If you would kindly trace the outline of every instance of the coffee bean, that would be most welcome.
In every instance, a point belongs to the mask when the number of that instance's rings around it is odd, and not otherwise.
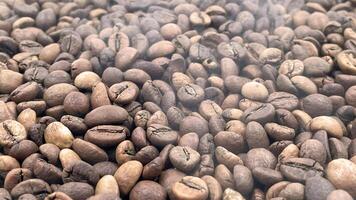
[[[62,171],[54,165],[47,163],[45,160],[41,159],[37,159],[34,164],[33,169],[33,173],[36,177],[41,179],[45,181],[50,184],[61,183],[62,173]]]
[[[284,179],[282,174],[279,171],[264,167],[257,167],[253,169],[252,174],[253,172],[253,177],[259,182],[267,186],[269,186],[281,181]]]
[[[266,123],[264,127],[266,131],[269,136],[276,140],[292,140],[295,136],[295,130],[291,128],[284,126],[282,126],[276,123]]]
[[[47,143],[51,143],[56,145],[57,146],[62,149],[64,148],[68,148],[72,146],[72,141],[73,143],[74,138],[70,130],[60,122],[54,122],[50,124],[49,124],[46,129],[44,135],[45,140]]]
[[[47,195],[52,191],[49,185],[45,182],[40,179],[28,179],[16,185],[11,191],[11,196],[15,198],[17,198],[24,194],[31,194],[36,195],[36,198],[43,198]]]
[[[353,199],[351,195],[344,190],[336,190],[332,191],[327,197],[327,200],[334,200],[342,198],[342,199],[349,200]]]
[[[91,111],[86,115],[84,119],[86,124],[90,127],[92,127],[98,125],[121,124],[125,119],[127,119],[128,114],[126,110],[119,106],[111,105],[106,105],[97,108]]]
[[[353,176],[350,176],[350,174],[353,174],[356,168],[355,169],[355,164],[345,159],[337,159],[330,162],[327,167],[327,176],[329,181],[338,189],[343,189],[349,193],[352,197],[356,197],[354,191],[350,188],[353,188],[356,182]],[[346,176],[348,177],[347,181],[343,181],[346,180],[342,177],[344,177]]]
[[[85,140],[102,147],[107,147],[114,146],[125,140],[126,137],[129,133],[128,129],[124,127],[120,126],[104,125],[100,125],[102,126],[97,126],[90,129],[86,132],[85,136]]]
[[[252,172],[246,167],[242,165],[236,165],[233,170],[233,175],[234,177],[236,190],[242,194],[247,195],[245,194],[250,194],[252,191],[254,183],[252,175]]]
[[[245,198],[238,192],[230,188],[228,188],[224,190],[223,195],[223,200],[230,200],[234,199],[239,200],[244,200]]]
[[[254,170],[257,167],[264,167],[272,169],[276,166],[277,162],[277,160],[275,156],[269,151],[265,149],[261,148],[256,148],[249,150],[246,156],[246,161],[244,161],[244,163],[250,170]]]
[[[169,127],[158,124],[153,124],[147,128],[147,137],[150,142],[154,145],[155,145],[159,147],[163,147],[168,144],[175,144],[177,141],[178,137],[178,133],[170,128]]]
[[[326,179],[322,177],[318,176],[316,176],[307,179],[305,185],[305,194],[307,199],[315,199],[317,200],[326,199],[329,194],[334,190],[335,190],[334,186]]]
[[[130,193],[130,199],[135,200],[146,198],[149,198],[153,199],[162,200],[166,199],[167,194],[163,187],[157,183],[152,181],[145,180],[137,183]]]
[[[139,88],[134,83],[127,81],[123,81],[125,82],[118,83],[111,86],[109,90],[109,96],[111,100],[118,104],[125,104],[129,103],[137,98],[139,92]]]
[[[184,176],[180,181],[175,183],[172,187],[172,191],[173,197],[178,199],[182,198],[193,199],[207,199],[209,194],[208,186],[207,185],[202,179],[196,177],[188,176]]]
[[[66,183],[60,186],[56,192],[62,192],[74,200],[79,200],[88,198],[93,195],[94,195],[94,190],[92,186],[86,183],[76,182],[68,182],[70,183]]]
[[[170,151],[169,156],[171,162],[175,168],[184,172],[188,172],[195,168],[195,167],[198,163],[200,161],[200,157],[199,153],[189,147],[184,147],[179,146],[175,147]]]
[[[140,177],[143,169],[143,167],[141,163],[137,161],[128,161],[119,167],[114,176],[119,186],[120,192],[126,195],[127,195],[134,186]]]
[[[264,124],[273,120],[275,114],[275,110],[272,104],[259,104],[261,105],[256,105],[249,108],[245,110],[242,116],[242,120],[246,123],[253,121],[260,122],[258,123]]]
[[[91,164],[94,164],[100,162],[107,161],[108,159],[106,152],[99,147],[94,144],[78,138],[76,139],[74,139],[73,142],[72,146],[74,151],[81,157],[81,159]],[[90,152],[90,154],[88,153],[86,152]]]
[[[294,95],[289,93],[283,92],[272,92],[266,101],[269,103],[270,103],[277,109],[286,109],[290,111],[291,111],[297,108],[299,103],[298,97]]]
[[[0,142],[1,146],[10,147],[19,142],[27,138],[27,132],[24,126],[18,122],[14,120],[6,120],[0,123]]]
[[[99,179],[99,175],[95,168],[89,164],[83,161],[78,161],[68,167],[63,169],[63,174],[62,172],[61,177],[64,183],[73,182],[82,182],[92,184],[94,185],[98,183]]]
[[[327,133],[331,136],[339,138],[342,137],[343,133],[342,127],[341,126],[339,122],[335,119],[331,117],[325,116],[314,117],[310,122],[310,128],[312,131],[323,130],[327,131]]]
[[[28,169],[22,168],[15,168],[8,172],[5,178],[4,183],[4,188],[9,191],[10,191],[18,184],[23,181],[25,181],[32,178],[33,176],[32,172]]]
[[[317,162],[311,159],[307,158],[288,158],[283,161],[281,167],[280,165],[280,170],[284,177],[288,178],[286,179],[288,180],[300,182],[305,182],[306,179],[310,177],[317,176],[321,176],[324,174],[324,170],[322,166]]]

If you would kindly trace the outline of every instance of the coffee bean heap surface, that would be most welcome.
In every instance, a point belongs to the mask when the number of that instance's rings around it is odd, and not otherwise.
[[[356,0],[0,0],[0,199],[9,200],[214,200],[352,200],[356,198]]]

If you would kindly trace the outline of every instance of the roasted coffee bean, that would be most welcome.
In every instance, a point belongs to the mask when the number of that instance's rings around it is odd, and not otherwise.
[[[62,192],[74,200],[77,200],[86,199],[93,195],[94,195],[94,188],[90,185],[86,183],[78,182],[68,182],[70,183],[66,183],[58,187],[58,190],[55,192]]]
[[[34,164],[33,168],[33,172],[36,177],[46,181],[48,183],[53,184],[57,183],[61,183],[62,171],[54,165],[51,164],[42,159],[37,159]]]
[[[127,111],[121,107],[120,106],[110,105],[105,105],[100,107],[99,107],[91,111],[85,116],[84,120],[87,126],[91,127],[99,125],[105,125],[118,124],[122,123],[127,119],[128,115]]]
[[[274,184],[283,180],[283,175],[279,171],[264,167],[257,167],[253,169],[252,174],[253,172],[253,177],[259,182],[265,185],[269,186]]]
[[[193,170],[200,160],[200,156],[198,152],[189,147],[184,147],[179,146],[172,148],[172,149],[169,154],[169,156],[170,160],[174,167],[181,171],[186,172]]]
[[[314,176],[316,177],[313,177],[306,179],[305,188],[305,194],[307,199],[315,199],[317,200],[326,199],[330,193],[334,190],[335,190],[334,186],[326,179],[322,177],[318,176]]]
[[[27,138],[27,132],[24,126],[18,122],[14,120],[6,120],[0,123],[0,145],[4,147],[10,147],[19,142]]]
[[[275,156],[269,151],[265,149],[261,148],[254,148],[256,149],[252,149],[247,153],[245,162],[244,163],[250,170],[254,170],[257,167],[264,167],[272,169],[276,166],[277,162],[277,160]]]
[[[120,193],[127,195],[134,186],[140,177],[143,169],[143,167],[141,163],[137,161],[128,161],[122,165],[118,168],[114,175],[116,180],[119,185]]]
[[[170,128],[166,126],[158,124],[153,124],[147,128],[147,137],[150,142],[158,147],[163,147],[168,144],[175,144],[177,141],[178,137],[178,133]]]
[[[15,168],[10,171],[7,174],[4,181],[4,188],[7,190],[11,191],[15,186],[21,182],[32,178],[33,177],[33,173],[28,169],[24,168]]]
[[[63,169],[62,177],[61,177],[64,183],[73,182],[82,182],[91,184],[95,185],[99,180],[99,175],[95,168],[89,164],[83,161],[79,161],[71,165],[67,168]]]
[[[51,190],[50,186],[47,183],[40,179],[29,179],[24,181],[23,181],[15,186],[11,191],[11,196],[15,198],[17,198],[24,194],[31,194],[36,195],[36,198],[40,198],[42,199],[53,191]]]
[[[85,136],[85,140],[86,140],[101,147],[109,147],[114,146],[125,140],[125,139],[129,134],[129,130],[125,127],[121,126],[105,125],[100,125],[102,126],[97,126],[90,129],[86,132]]]
[[[45,140],[47,143],[51,143],[56,145],[57,146],[62,149],[65,148],[71,147],[73,142],[74,138],[70,130],[60,122],[52,122],[46,127],[44,135]]]
[[[99,162],[108,161],[108,156],[106,152],[99,147],[94,144],[78,138],[76,138],[73,142],[72,147],[75,152],[81,157],[81,159],[91,164],[95,164]],[[88,153],[89,151],[90,153],[90,154]]]
[[[172,187],[172,193],[174,198],[183,199],[187,198],[188,199],[207,199],[209,192],[207,184],[201,179],[196,177],[188,176],[184,176],[180,181],[175,183]]]
[[[245,110],[242,116],[242,120],[246,123],[251,122],[249,121],[254,121],[258,122],[262,124],[273,121],[275,114],[275,109],[273,105],[268,103],[266,104],[262,104],[253,106]]]
[[[287,178],[287,180],[301,182],[305,182],[307,178],[309,178],[315,176],[321,176],[324,174],[324,170],[322,166],[317,162],[311,159],[307,158],[288,158],[283,161],[281,167],[280,165],[280,170],[283,175],[283,176]]]

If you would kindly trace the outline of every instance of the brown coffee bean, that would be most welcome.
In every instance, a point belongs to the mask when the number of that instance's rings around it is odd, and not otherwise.
[[[354,52],[353,52],[349,50],[345,50],[347,51],[343,51],[338,54],[337,53],[336,60],[338,64],[338,65],[343,72],[349,74],[355,75],[356,73],[356,68],[354,64],[355,56]]]
[[[309,178],[306,180],[305,189],[305,194],[306,198],[311,199],[321,200],[322,199],[326,199],[329,194],[334,190],[335,190],[334,186],[326,179],[322,177],[318,176],[316,176],[314,177]]]
[[[291,128],[277,124],[278,123],[266,123],[264,127],[266,131],[269,136],[276,140],[290,140],[294,139],[295,135],[295,130]]]
[[[230,188],[228,188],[224,190],[223,195],[223,200],[230,200],[234,199],[239,200],[244,200],[245,198],[238,192]]]
[[[118,185],[115,179],[112,175],[106,175],[102,177],[98,182],[95,189],[95,194],[106,194],[111,193],[117,195],[115,196],[120,196],[119,189]]]
[[[90,105],[89,100],[89,98],[84,94],[80,92],[73,91],[66,95],[66,96],[63,103],[65,112],[71,115],[80,116],[82,116],[88,113]]]
[[[310,122],[310,128],[312,131],[325,130],[329,135],[334,137],[341,138],[343,134],[343,131],[341,126],[339,122],[335,119],[331,117],[325,116],[314,117]]]
[[[20,161],[24,160],[27,157],[32,154],[37,152],[38,151],[38,147],[35,143],[30,140],[23,140],[18,143],[14,144],[10,149],[8,153],[8,155],[9,155]]]
[[[33,176],[32,172],[28,169],[22,168],[15,168],[8,172],[5,178],[4,183],[4,188],[9,191],[11,191],[15,186],[21,182],[32,178]]]
[[[308,178],[315,176],[323,175],[324,174],[324,170],[322,166],[317,162],[311,159],[307,158],[288,158],[283,161],[281,167],[280,165],[280,170],[284,177],[291,181],[304,182]]]
[[[252,172],[246,167],[242,165],[236,165],[233,170],[233,174],[235,183],[235,187],[237,191],[241,193],[246,195],[251,193],[254,186],[254,180],[253,182]]]
[[[86,183],[76,182],[68,182],[70,183],[66,183],[60,186],[56,192],[62,192],[74,200],[77,200],[86,199],[93,195],[94,195],[94,188],[90,185]]]
[[[325,148],[323,144],[317,140],[313,139],[308,139],[310,140],[307,140],[301,145],[299,153],[300,157],[306,158],[310,158],[322,164],[326,162],[326,153]]]
[[[47,163],[45,160],[41,159],[37,159],[34,164],[33,169],[33,173],[35,176],[36,177],[41,179],[45,181],[50,184],[61,183],[62,179],[62,172],[59,168],[54,165]]]
[[[353,197],[355,197],[355,193],[351,188],[355,187],[356,182],[355,177],[351,175],[354,174],[355,169],[355,164],[348,160],[344,159],[337,159],[332,161],[328,164],[326,172],[327,174],[328,180],[338,189],[342,189],[346,191]],[[344,178],[347,177],[347,179]]]
[[[128,116],[128,114],[126,110],[119,106],[111,105],[105,105],[94,109],[87,114],[84,119],[87,126],[92,127],[98,125],[102,125],[119,124],[126,120]]]
[[[265,185],[269,186],[274,184],[283,180],[283,176],[282,175],[279,171],[268,168],[262,167],[258,167],[254,169],[253,168],[252,174],[253,172],[253,177],[259,182]]]
[[[356,87],[354,86],[351,87],[346,91],[345,96],[346,101],[348,105],[350,105],[354,107],[356,106],[355,96],[356,92]]]
[[[92,143],[101,147],[107,147],[114,146],[125,140],[126,136],[129,135],[129,131],[126,127],[109,125],[100,125],[102,126],[97,126],[92,128],[87,131],[84,138],[88,141]]]
[[[181,199],[207,199],[209,194],[209,192],[207,184],[201,179],[196,177],[190,176],[184,176],[180,181],[175,183],[172,187],[172,193],[174,198]]]
[[[178,138],[178,133],[170,128],[169,127],[158,124],[151,124],[147,129],[147,137],[150,142],[154,145],[158,147],[163,147],[168,144],[174,144],[177,142]]]
[[[122,142],[117,146],[115,153],[115,158],[118,164],[121,164],[131,160],[134,160],[136,151],[133,144],[130,140],[126,140]]]
[[[277,162],[277,160],[275,156],[269,151],[265,149],[261,148],[257,148],[249,150],[246,156],[246,161],[244,161],[245,165],[251,170],[253,170],[257,167],[264,167],[272,169],[276,166]]]
[[[152,199],[162,200],[166,199],[167,194],[163,187],[157,183],[153,181],[144,180],[139,182],[135,185],[130,193],[130,199],[134,200],[145,199],[145,198]]]
[[[61,177],[64,183],[73,182],[82,182],[91,184],[96,185],[99,180],[99,175],[95,168],[89,164],[83,161],[79,161],[74,163],[68,167],[63,169],[62,177]]]
[[[68,148],[72,146],[72,141],[73,143],[74,138],[70,130],[60,122],[54,122],[50,124],[49,124],[46,129],[44,135],[45,140],[47,143],[51,143],[56,145],[57,146],[62,149],[64,148]]]
[[[120,105],[129,103],[135,100],[136,100],[137,97],[139,93],[139,89],[135,83],[128,81],[123,81],[125,82],[118,83],[111,86],[108,91],[109,96],[112,101]]]
[[[0,145],[6,147],[10,147],[19,142],[27,138],[27,132],[24,126],[18,122],[14,120],[6,120],[0,123]]]
[[[214,137],[214,141],[217,146],[221,146],[225,148],[235,154],[240,153],[244,151],[246,147],[246,144],[243,135],[241,134],[230,131],[221,131]]]
[[[353,199],[351,195],[344,190],[337,189],[339,190],[335,190],[328,194],[330,195],[327,196],[327,200],[331,200],[342,199],[349,200]]]
[[[81,159],[91,164],[94,164],[99,162],[108,161],[108,156],[104,150],[94,144],[78,138],[77,138],[73,140],[72,149],[79,155]]]
[[[147,52],[147,56],[152,59],[159,57],[163,57],[168,56],[175,52],[175,47],[171,42],[167,41],[160,41],[155,43],[150,47],[148,48]]]
[[[44,196],[52,192],[51,188],[50,187],[47,183],[40,179],[30,179],[23,181],[15,186],[11,191],[11,196],[15,198],[17,198],[24,194],[32,194],[38,196],[35,198],[39,197]]]
[[[0,92],[6,94],[6,93],[8,94],[15,90],[15,89],[23,83],[23,75],[17,72],[10,70],[5,69],[0,71]]]
[[[121,165],[115,173],[115,178],[119,186],[120,192],[126,195],[127,195],[134,186],[140,177],[143,169],[143,167],[141,163],[137,161],[129,161]]]
[[[169,156],[171,162],[175,168],[184,172],[188,172],[194,169],[199,162],[200,160],[200,156],[198,152],[191,148],[186,146],[187,147],[176,146],[178,147],[175,147],[170,151]]]
[[[92,90],[92,89],[97,83],[101,82],[101,80],[99,76],[96,73],[88,71],[85,71],[80,73],[75,77],[74,81],[74,85],[78,88],[84,90]]]

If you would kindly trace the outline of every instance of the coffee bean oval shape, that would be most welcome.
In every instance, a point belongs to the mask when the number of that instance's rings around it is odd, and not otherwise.
[[[197,177],[189,176],[184,176],[180,181],[175,183],[172,187],[172,193],[175,198],[180,199],[192,199],[190,200],[199,199],[204,200],[208,198],[209,193],[207,184],[201,179]]]
[[[343,131],[341,126],[339,122],[335,119],[331,117],[327,116],[320,116],[313,118],[310,122],[310,130],[312,131],[325,130],[329,135],[333,137],[340,138],[343,136]]]
[[[108,156],[106,152],[99,147],[94,144],[78,138],[77,138],[73,140],[72,148],[81,158],[81,159],[91,164],[95,164],[99,162],[108,161]]]
[[[169,154],[169,158],[174,167],[184,172],[189,172],[193,170],[196,167],[200,160],[200,154],[196,151],[189,147],[188,147],[177,146],[172,148]]]
[[[261,101],[263,102],[268,96],[268,91],[264,85],[260,83],[252,81],[247,83],[242,86],[241,93],[243,96],[251,100]]]
[[[144,180],[139,182],[134,186],[134,187],[130,193],[130,200],[150,199],[165,200],[167,195],[167,194],[164,188],[159,184],[153,181],[148,180]]]
[[[51,143],[56,145],[57,146],[62,149],[71,147],[73,142],[74,138],[70,130],[60,122],[53,122],[47,126],[45,130],[44,137],[44,138],[47,143]]]
[[[177,142],[178,138],[178,133],[170,128],[166,126],[158,124],[151,124],[147,129],[147,137],[150,142],[154,145],[158,147],[163,147],[168,144],[174,144]]]
[[[116,171],[114,176],[119,186],[120,192],[126,195],[129,194],[130,190],[134,187],[136,183],[139,179],[142,173],[143,169],[143,167],[141,163],[137,161],[128,161],[120,166]]]
[[[111,147],[116,145],[125,140],[127,135],[129,135],[129,130],[125,127],[121,126],[107,125],[99,125],[101,126],[96,126],[92,128],[87,131],[84,137],[85,140],[90,142],[101,147]]]
[[[19,142],[27,138],[27,132],[24,126],[18,122],[14,120],[6,120],[0,123],[0,145],[4,147],[10,147]]]
[[[96,126],[99,125],[107,125],[120,124],[124,122],[128,117],[128,113],[126,110],[119,106],[111,105],[105,105],[94,109],[87,114],[84,119],[86,125],[90,127]]]
[[[109,96],[112,101],[120,105],[125,104],[127,104],[135,100],[136,100],[137,97],[139,93],[139,89],[137,86],[137,85],[130,81],[123,81],[123,82],[112,85],[109,89]]]
[[[344,159],[337,159],[330,162],[327,167],[326,172],[328,180],[338,189],[342,189],[346,191],[354,198],[356,198],[356,193],[353,189],[356,185],[356,175],[355,177],[356,164],[348,160]]]

